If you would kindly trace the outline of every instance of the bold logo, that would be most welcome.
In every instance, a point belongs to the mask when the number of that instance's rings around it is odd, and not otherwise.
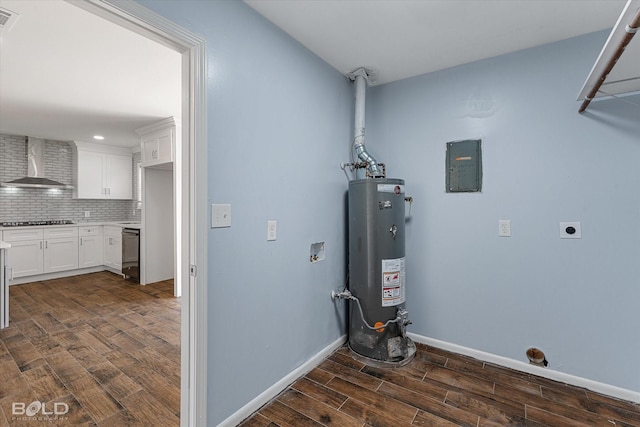
[[[56,417],[67,414],[69,410],[68,404],[61,402],[54,402],[51,408],[47,403],[39,401],[34,401],[27,405],[23,402],[12,402],[12,414],[15,416],[36,417],[47,417],[52,415]]]

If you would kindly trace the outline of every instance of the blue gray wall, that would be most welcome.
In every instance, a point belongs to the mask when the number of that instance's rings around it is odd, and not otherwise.
[[[552,369],[640,392],[640,370],[637,363],[640,352],[640,166],[640,108],[619,100],[594,102],[583,116],[577,113],[576,96],[608,34],[601,32],[372,88],[367,99],[368,148],[377,159],[386,163],[389,176],[406,179],[406,194],[414,197],[407,233],[407,306],[413,323],[410,332],[523,361],[527,347],[536,346],[545,351]],[[482,138],[484,180],[481,193],[445,194],[445,142],[469,138]],[[581,221],[582,240],[560,240],[560,221]],[[498,237],[498,219],[511,219],[512,237]]]
[[[407,229],[408,305],[413,323],[411,332],[519,360],[530,345],[544,349],[553,369],[634,390],[640,390],[640,376],[636,362],[640,350],[638,309],[640,266],[640,168],[636,167],[640,152],[638,110],[619,101],[594,103],[585,115],[578,115],[575,97],[607,35],[599,33],[369,89],[367,101],[368,146],[373,155],[387,164],[389,176],[403,178],[414,201]],[[345,177],[336,165],[348,158],[352,118],[352,87],[344,78],[239,1],[165,1],[139,0],[142,4],[207,39],[209,74],[208,92],[209,202],[232,204],[232,228],[209,230],[209,425],[216,425],[343,334],[343,310],[335,310],[327,294],[345,279]],[[444,189],[445,142],[478,137],[483,139],[484,185],[480,194],[445,194]],[[559,221],[582,221],[582,240],[560,240]],[[310,244],[324,240],[328,259],[317,264],[308,263]],[[512,220],[512,238],[497,238],[497,219]],[[278,241],[266,242],[266,220],[278,220]]]
[[[338,165],[349,158],[353,101],[351,87],[347,79],[240,1],[186,1],[174,2],[140,1],[144,5],[207,39],[208,63],[208,164],[209,202],[232,204],[232,227],[224,229],[213,229],[208,232],[209,278],[209,354],[208,373],[209,425],[216,425],[344,334],[344,310],[336,310],[329,293],[344,282],[346,273],[345,234],[345,195],[348,183]],[[326,260],[314,263],[309,262],[310,244],[325,241]],[[268,220],[277,220],[277,241],[266,242]]]

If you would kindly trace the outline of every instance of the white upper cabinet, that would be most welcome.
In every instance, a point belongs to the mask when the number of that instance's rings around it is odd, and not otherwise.
[[[133,194],[132,159],[131,149],[90,143],[74,142],[73,168],[74,190],[74,197],[81,199],[132,199]]]
[[[131,155],[125,156],[114,154],[108,154],[106,161],[107,166],[106,179],[106,186],[108,193],[108,198],[117,199],[133,199],[132,157]]]
[[[172,168],[175,157],[175,153],[176,147],[180,138],[180,129],[174,116],[167,118],[136,130],[141,138],[142,167],[154,167],[168,169]]]

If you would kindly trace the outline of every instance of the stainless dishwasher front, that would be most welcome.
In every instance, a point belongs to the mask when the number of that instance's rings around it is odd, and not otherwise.
[[[138,282],[140,281],[140,247],[139,243],[140,239],[140,230],[131,228],[123,228],[122,233],[122,274]]]

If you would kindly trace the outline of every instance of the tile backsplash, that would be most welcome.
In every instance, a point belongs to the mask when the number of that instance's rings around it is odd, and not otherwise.
[[[60,190],[27,188],[14,188],[0,187],[0,222],[13,221],[66,219],[81,222],[98,222],[103,221],[140,220],[140,209],[136,210],[136,202],[129,200],[94,200],[73,198],[73,190],[69,189]],[[27,176],[26,136],[0,135],[0,183]],[[48,178],[67,184],[72,184],[72,147],[66,142],[45,140],[45,173]],[[140,179],[137,164],[140,160],[140,153],[134,153],[132,165],[133,171],[133,193],[136,200],[138,191],[136,183]],[[90,218],[85,217],[85,211],[90,211]]]

